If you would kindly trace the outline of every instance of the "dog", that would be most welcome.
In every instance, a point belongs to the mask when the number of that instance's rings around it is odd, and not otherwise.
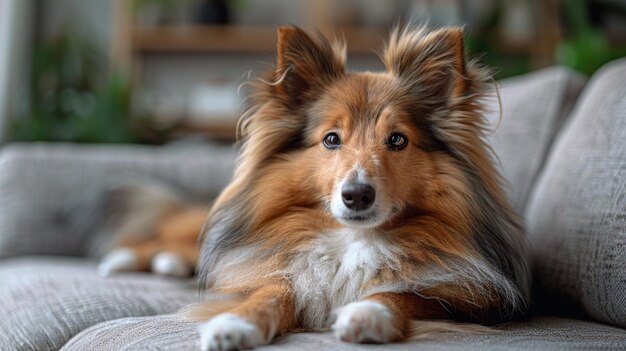
[[[530,279],[525,235],[519,217],[514,213],[501,188],[501,178],[493,164],[491,152],[483,137],[486,129],[482,101],[488,89],[489,73],[475,62],[466,59],[462,28],[445,28],[433,32],[409,27],[394,29],[382,54],[386,72],[347,72],[344,41],[309,35],[297,27],[281,27],[278,31],[277,68],[253,84],[250,109],[240,122],[244,141],[234,178],[216,201],[209,216],[198,266],[202,286],[208,291],[229,296],[228,302],[199,304],[187,312],[200,321],[201,347],[212,350],[244,349],[270,343],[276,335],[298,329],[317,330],[332,328],[339,339],[349,342],[387,343],[444,328],[440,322],[423,322],[416,330],[414,320],[454,320],[482,323],[496,323],[524,313],[528,305]]]
[[[332,330],[340,340],[356,343],[390,343],[443,331],[482,332],[480,325],[491,325],[523,315],[528,308],[530,279],[527,244],[521,221],[505,197],[492,152],[483,139],[488,125],[483,116],[483,102],[490,88],[490,73],[475,61],[466,59],[462,29],[454,27],[431,31],[407,26],[394,29],[381,55],[385,72],[351,72],[346,70],[346,44],[340,39],[308,34],[295,26],[279,27],[276,68],[252,83],[251,106],[240,122],[243,140],[239,161],[232,180],[215,201],[206,221],[197,269],[202,289],[219,298],[191,306],[184,314],[199,323],[202,350],[236,350],[269,344],[276,336],[298,330]]]

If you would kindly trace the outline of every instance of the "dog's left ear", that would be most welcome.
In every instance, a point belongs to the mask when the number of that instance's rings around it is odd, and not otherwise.
[[[278,29],[277,65],[275,76],[277,93],[282,96],[288,105],[295,108],[299,107],[318,96],[322,89],[334,80],[344,74],[345,70],[346,53],[345,44],[341,41],[331,41],[320,34],[315,38],[310,37],[305,31],[293,26],[285,26]]]
[[[466,71],[463,32],[462,28],[454,27],[441,29],[425,35],[423,30],[406,28],[394,30],[382,57],[388,71],[402,79],[412,89],[414,93],[420,96],[422,101],[428,101],[435,104],[444,102],[452,97],[462,95],[466,89]]]

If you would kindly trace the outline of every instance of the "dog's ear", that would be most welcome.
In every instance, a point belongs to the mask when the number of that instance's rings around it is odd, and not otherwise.
[[[324,87],[345,73],[346,52],[345,45],[342,41],[330,41],[319,33],[316,38],[312,38],[299,28],[291,26],[287,26],[278,28],[277,67],[275,73],[276,91],[290,107],[299,107],[317,96]]]
[[[466,71],[463,30],[457,27],[443,28],[426,35],[424,29],[398,28],[392,32],[389,42],[383,53],[383,60],[388,71],[402,79],[416,94],[421,95],[421,100],[435,103],[442,103],[454,96],[462,95],[466,90]]]

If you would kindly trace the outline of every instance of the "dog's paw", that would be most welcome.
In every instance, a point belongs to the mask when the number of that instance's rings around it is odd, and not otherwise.
[[[97,267],[98,273],[102,276],[108,276],[115,272],[132,271],[137,269],[138,259],[134,251],[127,248],[119,248],[110,252],[103,257]]]
[[[190,277],[193,273],[193,269],[191,266],[183,256],[175,252],[165,251],[154,256],[151,261],[151,271],[158,274],[177,277]]]
[[[228,313],[224,313],[217,316],[205,323],[199,325],[201,350],[206,351],[215,351],[238,350],[249,349],[266,343],[260,329],[255,325],[237,316]]]
[[[387,307],[380,303],[372,301],[361,301],[348,304],[337,311],[337,318],[332,328],[336,336],[343,341],[357,343],[385,343],[397,340],[400,336],[400,332],[394,324],[393,316],[391,311]]]

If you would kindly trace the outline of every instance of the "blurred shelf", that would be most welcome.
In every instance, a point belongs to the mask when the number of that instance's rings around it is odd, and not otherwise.
[[[237,128],[240,115],[236,112],[225,114],[206,113],[201,117],[192,117],[181,111],[178,112],[171,112],[167,114],[159,114],[152,123],[158,125],[160,130],[169,132],[174,131],[178,136],[199,135],[212,138],[216,140],[231,142],[236,140],[237,132]],[[145,130],[153,130],[154,128]]]
[[[236,141],[237,131],[237,120],[233,119],[232,121],[206,122],[201,124],[190,122],[184,122],[178,126],[177,131],[182,134],[198,134],[206,136],[216,140],[231,142]]]
[[[248,55],[253,54],[272,55],[276,52],[277,36],[277,27],[273,25],[209,25],[187,24],[170,25],[158,24],[151,26],[138,23],[129,0],[111,0],[114,4],[114,13],[112,26],[114,30],[113,47],[111,61],[117,69],[127,72],[138,87],[143,86],[146,60],[159,55],[182,54],[223,55]],[[360,26],[351,26],[331,28],[329,20],[337,10],[333,0],[302,0],[301,17],[311,26],[329,29],[321,31],[326,34],[342,33],[347,43],[348,52],[353,55],[371,56],[381,49],[382,45],[388,34],[388,28]],[[205,122],[182,118],[179,124],[171,127],[182,134],[199,134],[222,140],[234,140],[236,133],[236,121],[218,120]],[[220,67],[231,65],[226,58],[220,62]]]
[[[134,27],[132,33],[131,50],[135,53],[216,53],[235,54],[270,53],[276,51],[277,31],[276,27],[270,26],[253,27],[249,26],[213,26],[182,25],[178,26],[142,27]],[[382,40],[386,31],[374,28],[354,27],[348,27],[332,30],[338,33],[343,33],[346,39],[349,52],[357,54],[371,54],[381,47]]]

